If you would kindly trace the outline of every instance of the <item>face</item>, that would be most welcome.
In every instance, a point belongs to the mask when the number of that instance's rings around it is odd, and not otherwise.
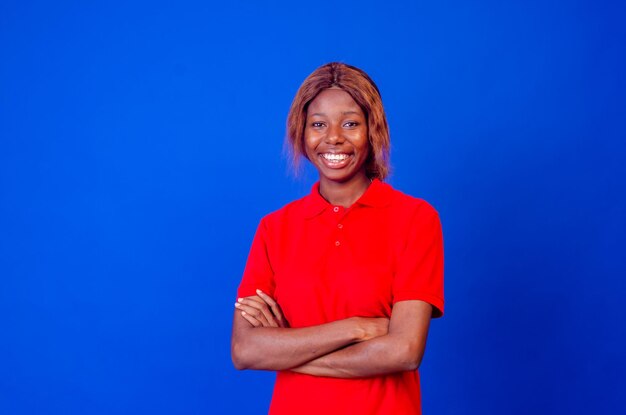
[[[304,144],[308,158],[316,167],[320,175],[320,181],[331,181],[341,183],[366,179],[365,164],[370,150],[366,117],[362,109],[347,92],[340,89],[331,88],[322,91],[310,102],[307,112],[306,125],[304,135]]]

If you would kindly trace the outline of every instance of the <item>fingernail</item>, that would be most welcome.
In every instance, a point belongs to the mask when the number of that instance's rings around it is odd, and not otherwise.
[[[241,303],[243,300],[243,298],[238,298],[238,300],[237,301]]]
[[[240,307],[240,304],[239,303],[235,303],[235,307]]]
[[[257,289],[256,292],[259,293],[264,293],[259,289]]]
[[[246,315],[246,312],[244,311],[243,310],[241,314],[243,315]]]

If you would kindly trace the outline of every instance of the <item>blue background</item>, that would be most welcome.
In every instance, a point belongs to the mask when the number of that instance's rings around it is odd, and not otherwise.
[[[626,317],[623,304],[626,270],[626,46],[626,8],[623,2],[569,1],[392,2],[386,6],[374,1],[318,2],[44,2],[3,0],[0,11],[0,414],[186,414],[265,413],[271,396],[273,373],[236,371],[230,362],[229,341],[234,296],[259,217],[308,192],[316,176],[309,168],[298,180],[290,176],[282,148],[285,119],[291,100],[302,80],[319,65],[337,59],[366,69],[380,87],[391,127],[393,186],[433,203],[443,219],[446,254],[446,317],[433,323],[422,369],[425,414],[564,414],[617,413],[626,407]]]

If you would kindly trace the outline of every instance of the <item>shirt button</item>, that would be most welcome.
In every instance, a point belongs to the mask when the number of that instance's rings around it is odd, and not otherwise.
[[[336,226],[340,229],[344,228],[343,227],[343,224],[339,224]]]
[[[335,244],[336,246],[340,246],[340,241],[336,241]]]
[[[333,210],[335,213],[338,212],[339,212],[339,207],[334,207]]]

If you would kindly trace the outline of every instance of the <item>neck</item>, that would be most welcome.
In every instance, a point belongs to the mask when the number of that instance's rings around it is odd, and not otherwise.
[[[353,177],[350,181],[342,183],[328,180],[321,177],[319,191],[322,197],[335,206],[349,207],[353,204],[365,193],[371,182],[369,178],[364,174]]]

